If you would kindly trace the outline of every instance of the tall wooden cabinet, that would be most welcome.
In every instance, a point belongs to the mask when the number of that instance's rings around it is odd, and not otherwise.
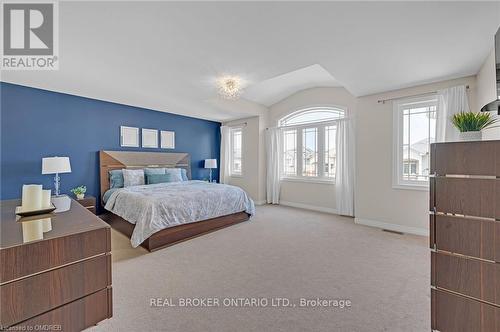
[[[431,281],[431,326],[433,331],[448,332],[472,331],[485,332],[500,331],[500,141],[435,143],[431,145],[430,213]]]

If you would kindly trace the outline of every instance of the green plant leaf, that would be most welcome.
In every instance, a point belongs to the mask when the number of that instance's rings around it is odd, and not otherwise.
[[[451,120],[453,124],[460,132],[479,131],[490,127],[494,124],[498,122],[499,119],[492,118],[491,114],[486,112],[480,112],[476,113],[472,112],[461,112],[453,115]]]

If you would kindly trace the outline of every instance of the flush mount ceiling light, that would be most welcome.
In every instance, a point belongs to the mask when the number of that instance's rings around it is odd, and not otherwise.
[[[243,80],[236,76],[222,76],[224,77],[217,78],[216,82],[217,90],[219,94],[223,99],[232,100],[237,100],[241,95],[243,91]]]

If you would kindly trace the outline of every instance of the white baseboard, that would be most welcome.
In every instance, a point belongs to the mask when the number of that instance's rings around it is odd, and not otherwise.
[[[280,200],[279,204],[281,205],[293,207],[298,208],[315,211],[333,214],[337,214],[337,210],[332,208],[323,207],[306,204],[299,203],[286,201],[282,201]]]
[[[427,229],[408,226],[401,225],[382,222],[380,221],[361,218],[355,218],[355,223],[358,224],[374,227],[384,229],[411,234],[425,236],[429,236],[429,230]]]
[[[262,201],[254,201],[254,204],[257,205],[263,205],[267,204],[265,200],[260,200]]]

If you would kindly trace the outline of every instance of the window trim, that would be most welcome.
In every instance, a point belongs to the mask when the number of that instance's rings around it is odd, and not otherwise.
[[[338,121],[346,119],[348,112],[348,108],[343,106],[335,105],[315,105],[313,106],[305,107],[295,110],[295,111],[284,116],[278,120],[278,126],[282,131],[282,136],[285,130],[297,130],[296,137],[296,146],[297,150],[296,163],[296,175],[284,175],[284,168],[280,169],[280,181],[303,182],[329,184],[334,184],[336,180],[336,176],[330,177],[324,176],[324,169],[319,161],[320,159],[324,159],[325,133],[325,129],[327,126],[336,125]],[[302,176],[302,141],[303,129],[307,128],[317,128],[317,140],[318,162],[317,176]],[[314,122],[302,124],[286,125],[282,125],[283,122],[292,117],[304,112],[308,112],[316,110],[327,110],[342,111],[344,115],[342,118]],[[284,160],[284,156],[283,145],[280,148],[280,160]]]
[[[306,126],[310,126],[315,124],[319,124],[329,122],[334,122],[343,119],[347,118],[347,114],[348,110],[347,107],[342,106],[338,105],[309,105],[311,106],[303,107],[299,108],[292,112],[285,115],[278,120],[278,128],[286,128]],[[343,111],[345,115],[341,118],[330,120],[324,120],[320,121],[301,124],[283,125],[283,122],[301,113],[305,113],[310,112],[316,110],[322,110]]]
[[[245,127],[241,126],[230,127],[230,160],[229,175],[230,177],[239,178],[243,177],[244,173],[244,160],[243,156],[244,132],[244,128]],[[241,171],[239,172],[234,172],[233,166],[234,166],[233,160],[234,156],[234,132],[236,131],[240,131],[241,133]]]
[[[422,97],[407,98],[396,100],[393,104],[393,152],[392,175],[392,188],[396,189],[400,189],[424,191],[429,191],[429,181],[408,180],[404,180],[402,176],[403,168],[403,155],[402,157],[403,135],[404,127],[402,123],[403,119],[402,107],[414,104],[420,106],[436,106],[436,114],[439,110],[438,107],[439,105],[436,94],[430,94]]]

